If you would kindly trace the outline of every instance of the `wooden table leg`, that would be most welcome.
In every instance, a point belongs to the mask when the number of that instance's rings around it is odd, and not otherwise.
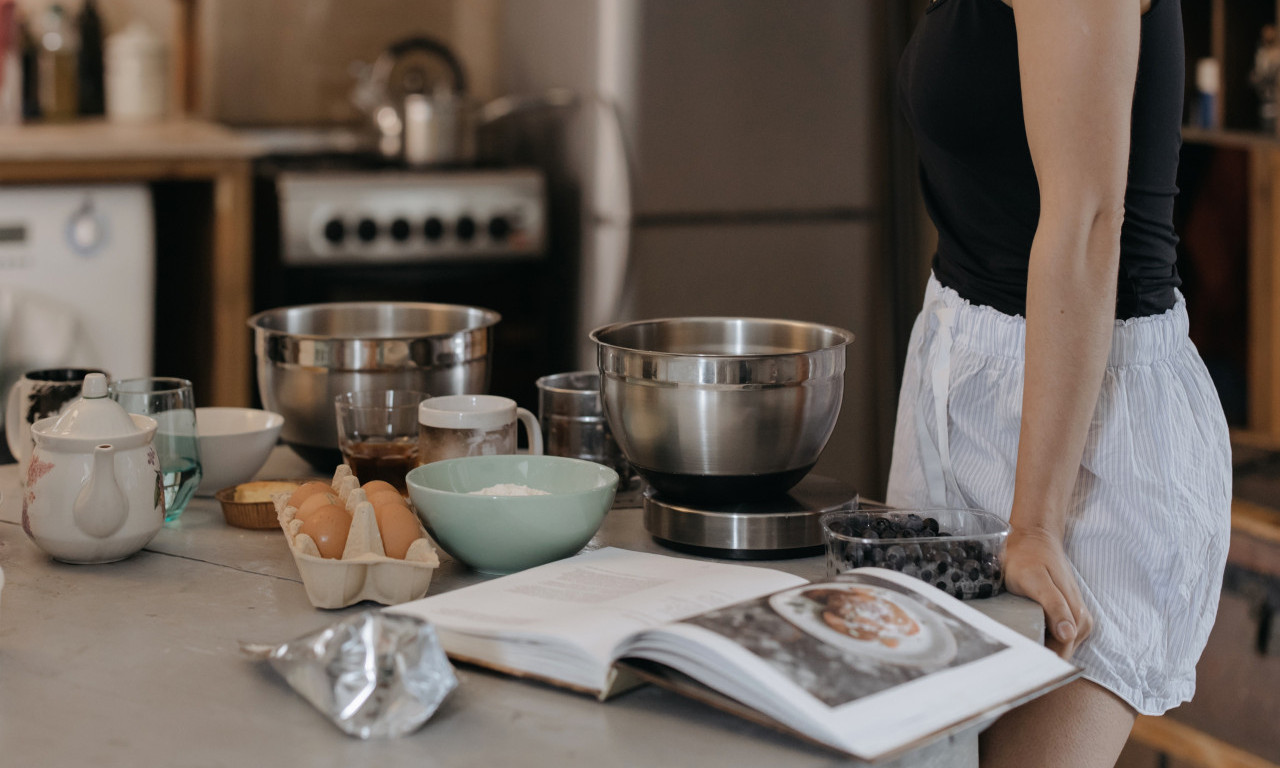
[[[252,399],[251,336],[245,320],[251,315],[253,283],[251,238],[252,188],[251,165],[246,161],[230,161],[214,180],[214,215],[211,281],[213,339],[211,353],[214,362],[210,404],[217,406],[249,406]]]

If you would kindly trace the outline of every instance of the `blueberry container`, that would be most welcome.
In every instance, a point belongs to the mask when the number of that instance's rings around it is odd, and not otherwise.
[[[1009,525],[999,517],[976,509],[929,509],[869,508],[854,501],[824,511],[820,518],[825,540],[828,578],[837,579],[844,573],[860,567],[880,567],[895,570],[927,582],[960,599],[984,598],[999,594],[1003,588],[1004,555]]]

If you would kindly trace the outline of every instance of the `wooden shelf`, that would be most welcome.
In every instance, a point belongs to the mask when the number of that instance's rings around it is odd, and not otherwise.
[[[1203,129],[1184,125],[1182,132],[1183,143],[1189,143],[1254,150],[1280,149],[1280,137],[1273,136],[1256,131],[1216,129]]]

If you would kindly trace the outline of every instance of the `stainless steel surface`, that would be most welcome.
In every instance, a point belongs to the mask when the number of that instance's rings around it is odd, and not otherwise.
[[[351,302],[284,307],[255,314],[247,322],[253,330],[259,393],[266,408],[285,416],[281,438],[294,447],[317,449],[337,455],[337,439],[334,397],[348,391],[375,390],[416,390],[436,395],[486,392],[489,386],[493,327],[501,320],[499,314],[485,308],[443,304],[378,302]]]
[[[635,473],[613,436],[605,416],[600,393],[600,375],[594,371],[576,371],[543,376],[536,380],[539,396],[538,418],[543,434],[544,452],[548,454],[595,461],[611,467],[619,474],[620,488],[628,488],[636,478]]]
[[[474,262],[480,260],[545,259],[547,224],[544,176],[531,168],[458,172],[424,172],[401,170],[378,172],[308,171],[279,173],[276,187],[280,201],[281,261],[288,265],[382,264],[416,262]]]
[[[798,481],[816,462],[837,421],[843,396],[846,348],[854,334],[832,326],[797,321],[754,318],[670,318],[615,324],[593,330],[589,337],[597,343],[603,402],[608,421],[628,460],[659,490],[673,498],[711,495],[781,491]]]
[[[241,657],[238,642],[280,643],[331,624],[368,606],[322,612],[312,607],[279,531],[250,531],[227,526],[214,499],[197,498],[178,523],[165,526],[144,551],[126,561],[104,566],[63,566],[51,561],[23,534],[16,465],[0,465],[0,547],[6,579],[0,609],[4,694],[0,699],[0,738],[6,765],[123,768],[156,765],[472,765],[627,767],[696,765],[706,768],[776,765],[800,768],[851,765],[832,753],[650,685],[603,704],[591,698],[458,664],[459,687],[424,727],[402,738],[361,741],[342,734],[266,667]],[[615,507],[588,547],[617,546],[639,551],[663,552],[641,528],[639,507]],[[977,766],[976,729],[890,765],[932,768]],[[1035,639],[1042,630],[1043,614],[1035,604],[1010,594],[970,604]],[[443,554],[431,586],[432,595],[486,579]],[[258,478],[305,476],[308,468],[290,449],[277,447]],[[764,563],[812,579],[823,578],[822,557]]]
[[[856,498],[856,491],[852,487],[831,478],[809,474],[786,494],[744,502],[713,505],[696,505],[668,500],[650,491],[643,496],[644,527],[654,537],[674,546],[702,550],[721,551],[726,556],[746,559],[767,556],[783,557],[822,552],[825,537],[819,520],[823,510]]]

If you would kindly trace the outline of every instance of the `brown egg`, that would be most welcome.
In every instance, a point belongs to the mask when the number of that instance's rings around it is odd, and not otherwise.
[[[296,517],[305,521],[317,510],[323,507],[331,505],[338,505],[339,501],[337,495],[330,493],[316,493],[306,498],[297,508]]]
[[[385,552],[388,557],[403,559],[412,543],[422,535],[417,517],[404,505],[389,504],[374,509]]]
[[[399,496],[399,491],[389,482],[382,480],[372,480],[365,483],[361,486],[365,493],[367,498],[372,502],[372,498],[375,494],[387,491],[395,492]]]
[[[332,488],[329,483],[322,481],[310,481],[300,486],[289,498],[287,505],[298,509],[305,500],[313,495],[323,493],[332,493]]]
[[[405,499],[397,490],[393,489],[387,490],[379,488],[371,492],[366,491],[366,500],[376,508],[385,504],[394,504],[402,506],[407,506]]]
[[[352,517],[345,509],[336,505],[326,505],[314,510],[299,528],[299,532],[309,535],[315,542],[322,557],[335,559],[341,558],[351,526]]]

